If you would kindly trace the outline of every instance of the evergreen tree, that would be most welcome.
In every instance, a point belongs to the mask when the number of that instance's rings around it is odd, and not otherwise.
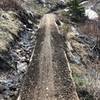
[[[80,22],[84,20],[85,18],[85,11],[84,7],[81,6],[79,0],[70,0],[70,2],[68,2],[69,12],[69,17],[70,17],[72,21],[76,22]]]

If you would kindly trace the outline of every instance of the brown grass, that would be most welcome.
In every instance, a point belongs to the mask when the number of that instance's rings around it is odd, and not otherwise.
[[[86,23],[84,23],[80,25],[79,24],[78,30],[79,32],[87,35],[91,37],[94,37],[96,40],[96,44],[97,48],[99,48],[100,50],[100,19],[99,17],[98,21],[94,20],[88,20],[84,22]]]
[[[87,80],[89,84],[88,83],[87,88],[88,92],[92,94],[95,99],[96,100],[100,100],[100,61],[99,60],[95,60],[94,62],[88,65],[89,66],[87,75],[88,79],[89,80]]]
[[[21,5],[23,2],[23,0],[0,0],[0,9],[4,10],[5,11],[13,11],[17,13],[17,16],[21,21],[22,22],[28,26],[29,25],[31,24],[29,24],[28,19],[32,20],[30,18],[30,17],[27,12]],[[31,27],[32,26],[30,26],[30,27]]]
[[[0,0],[0,8],[7,11],[8,10],[19,11],[17,10],[22,9],[21,5],[17,2],[21,2],[19,0],[15,1],[17,0]]]
[[[79,26],[79,31],[82,33],[93,36],[99,36],[100,38],[100,27],[99,23],[100,25],[100,20],[97,21],[93,20],[87,20],[87,21]]]

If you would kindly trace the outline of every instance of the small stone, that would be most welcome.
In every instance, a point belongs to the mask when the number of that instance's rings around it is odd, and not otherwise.
[[[25,71],[27,67],[27,63],[23,62],[25,63],[19,63],[17,66],[19,72],[24,72]]]
[[[16,52],[18,53],[22,50],[19,49],[17,49]]]
[[[48,90],[48,87],[45,89]]]
[[[16,86],[15,85],[8,88],[11,90],[12,91],[16,91]]]
[[[1,84],[0,85],[0,93],[3,93],[5,90],[5,86]],[[0,100],[1,100],[1,99],[0,98]]]

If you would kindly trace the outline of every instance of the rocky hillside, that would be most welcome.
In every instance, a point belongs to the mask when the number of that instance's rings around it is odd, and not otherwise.
[[[86,19],[81,22],[74,22],[70,19],[68,10],[69,10],[68,4],[69,0],[10,0],[0,0],[0,100],[100,100],[100,41],[100,34],[99,36],[100,28],[100,0],[80,0],[80,5],[84,7],[85,11],[85,15]]]

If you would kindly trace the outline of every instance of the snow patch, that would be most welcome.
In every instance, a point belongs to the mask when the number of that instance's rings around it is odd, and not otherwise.
[[[68,12],[70,10],[68,9],[64,9],[65,12]]]
[[[71,26],[72,31],[77,35],[81,34],[76,30],[76,28],[75,27]]]
[[[88,1],[84,1],[80,3],[80,5],[84,5],[83,6],[88,4]]]
[[[86,9],[85,10],[85,14],[89,19],[94,20],[98,19],[99,15],[93,10],[90,8]]]

